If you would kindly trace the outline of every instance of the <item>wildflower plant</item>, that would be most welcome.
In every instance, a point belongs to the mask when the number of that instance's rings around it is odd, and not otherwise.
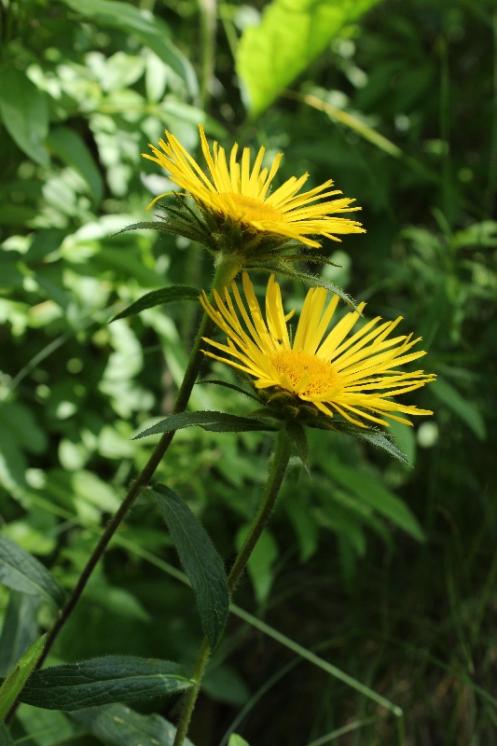
[[[3,714],[12,718],[19,700],[47,708],[53,701],[69,710],[105,702],[133,700],[146,678],[147,697],[185,692],[173,746],[185,745],[197,697],[210,656],[222,639],[233,594],[274,507],[293,452],[306,461],[306,428],[336,429],[364,437],[395,456],[400,453],[382,431],[392,421],[411,424],[410,418],[433,413],[403,398],[435,379],[432,374],[408,367],[426,354],[412,334],[397,333],[402,317],[387,322],[379,317],[364,319],[364,302],[340,315],[340,297],[319,286],[309,288],[296,324],[294,309],[287,310],[274,272],[299,277],[298,261],[327,261],[322,251],[322,239],[340,240],[341,235],[365,232],[360,222],[345,216],[358,210],[353,199],[342,196],[331,180],[302,192],[309,175],[293,177],[274,188],[282,155],[266,165],[263,146],[253,159],[249,150],[235,144],[228,154],[217,142],[210,145],[200,127],[201,147],[206,166],[202,167],[170,132],[144,156],[164,169],[182,191],[178,194],[163,194],[152,200],[165,210],[165,220],[146,224],[200,242],[214,255],[215,275],[211,290],[175,287],[152,292],[119,315],[130,315],[158,303],[199,298],[203,314],[172,413],[136,437],[160,436],[159,442],[100,537],[70,595],[44,640],[31,652],[24,679],[7,680],[8,694]],[[205,636],[192,672],[168,661],[144,661],[130,657],[95,659],[79,664],[40,669],[117,530],[140,493],[156,502],[192,587]],[[229,573],[206,532],[183,500],[165,485],[151,484],[156,470],[167,451],[177,430],[193,426],[216,432],[266,431],[275,433],[274,451],[258,507]],[[227,365],[247,379],[257,406],[249,415],[218,411],[188,412],[186,407],[202,361],[206,356]],[[248,269],[270,271],[263,306],[259,302]],[[88,689],[75,691],[61,681]],[[241,273],[241,289],[235,278]]]

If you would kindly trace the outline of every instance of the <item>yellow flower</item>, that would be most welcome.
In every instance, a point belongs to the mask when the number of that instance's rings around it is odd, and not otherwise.
[[[281,163],[282,154],[276,155],[270,167],[263,167],[265,148],[261,146],[252,164],[250,149],[244,148],[239,159],[237,143],[233,147],[228,156],[223,147],[214,142],[211,150],[203,128],[199,127],[202,150],[207,167],[202,168],[170,132],[165,131],[165,139],[160,139],[158,148],[150,144],[153,155],[147,154],[142,156],[163,167],[173,181],[192,196],[201,207],[221,218],[242,226],[255,233],[268,234],[298,241],[310,247],[320,247],[319,242],[310,236],[319,236],[338,241],[337,234],[358,233],[365,232],[360,222],[339,216],[362,208],[352,205],[354,200],[349,198],[327,199],[341,194],[340,190],[328,190],[334,184],[331,179],[316,187],[304,192],[300,191],[308,178],[307,173],[298,178],[293,176],[272,192],[272,184]],[[164,197],[166,193],[158,196],[153,202]]]
[[[328,292],[322,288],[312,288],[307,293],[294,336],[289,331],[288,322],[294,312],[285,315],[280,287],[272,274],[268,282],[263,315],[248,275],[243,273],[244,300],[235,282],[231,283],[231,292],[225,287],[223,297],[215,291],[213,304],[203,292],[201,299],[202,306],[216,324],[227,336],[227,343],[223,344],[211,339],[204,340],[218,352],[204,351],[206,355],[221,361],[252,376],[256,389],[274,389],[278,392],[285,392],[297,403],[311,404],[323,414],[332,417],[337,414],[357,426],[366,428],[370,423],[389,425],[384,417],[412,425],[403,415],[431,415],[431,411],[393,401],[398,396],[413,391],[434,380],[435,376],[422,371],[402,372],[401,367],[425,355],[424,351],[411,351],[419,340],[410,335],[390,336],[403,317],[388,322],[376,317],[363,324],[352,334],[366,304],[361,303],[355,311],[348,312],[330,328],[339,300],[335,294],[328,302]]]

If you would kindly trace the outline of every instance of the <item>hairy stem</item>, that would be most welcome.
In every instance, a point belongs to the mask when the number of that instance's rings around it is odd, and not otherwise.
[[[242,547],[239,552],[228,576],[228,588],[232,597],[250,557],[268,521],[274,506],[285,475],[290,455],[290,446],[287,433],[283,428],[278,434],[273,461],[271,467],[258,510],[253,520]],[[173,746],[183,746],[188,733],[192,716],[210,656],[211,652],[208,641],[204,637],[196,662],[192,677],[195,682],[185,695],[177,730]]]

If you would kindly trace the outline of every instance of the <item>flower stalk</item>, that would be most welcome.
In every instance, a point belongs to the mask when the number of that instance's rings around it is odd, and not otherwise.
[[[228,577],[228,591],[232,597],[249,559],[262,533],[268,522],[278,496],[286,471],[291,453],[290,442],[286,429],[282,428],[278,433],[273,460],[258,510],[253,520],[244,542],[234,562]],[[183,746],[188,733],[192,716],[211,653],[207,638],[203,638],[192,676],[195,682],[185,696],[173,746]]]

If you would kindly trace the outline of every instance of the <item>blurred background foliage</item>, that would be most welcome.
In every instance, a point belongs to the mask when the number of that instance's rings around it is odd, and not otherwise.
[[[197,123],[228,147],[233,141],[285,152],[282,178],[308,170],[315,185],[332,176],[347,195],[357,197],[368,233],[327,247],[337,266],[323,273],[387,319],[401,313],[429,350],[426,366],[440,377],[415,399],[436,412],[411,430],[397,425],[392,433],[409,458],[411,469],[343,437],[313,433],[310,476],[295,463],[270,529],[260,543],[237,599],[241,607],[207,679],[191,737],[198,746],[225,745],[234,729],[253,746],[314,746],[337,742],[350,745],[489,746],[497,733],[496,660],[497,507],[495,485],[497,253],[497,14],[493,0],[360,0],[277,0],[246,3],[209,0],[0,0],[0,242],[0,465],[1,533],[41,560],[64,588],[71,588],[108,514],[115,510],[132,476],[144,463],[151,444],[129,440],[138,427],[170,409],[197,318],[194,305],[158,307],[109,325],[112,315],[149,290],[174,283],[207,285],[211,268],[196,246],[146,231],[115,235],[128,224],[150,218],[144,207],[151,195],[167,190],[171,183],[139,155],[167,127],[192,151],[198,146]],[[192,661],[200,634],[190,592],[174,577],[175,555],[154,509],[144,500],[135,507],[55,649],[53,661],[116,652]],[[232,556],[265,474],[270,438],[250,433],[236,438],[190,430],[179,433],[159,477],[190,501],[224,556]],[[108,723],[21,707],[15,742],[38,746],[108,743],[151,746],[158,727],[157,714],[111,711]],[[55,613],[40,596],[2,587],[0,601],[4,622],[0,645],[2,675]],[[229,390],[199,383],[191,405],[243,413],[251,405]],[[367,695],[369,688],[404,710],[405,725]],[[324,669],[328,660],[367,688],[366,696]],[[148,708],[175,720],[176,703]],[[288,284],[289,299],[301,303],[303,286]],[[118,736],[109,723],[117,714],[128,723]]]

